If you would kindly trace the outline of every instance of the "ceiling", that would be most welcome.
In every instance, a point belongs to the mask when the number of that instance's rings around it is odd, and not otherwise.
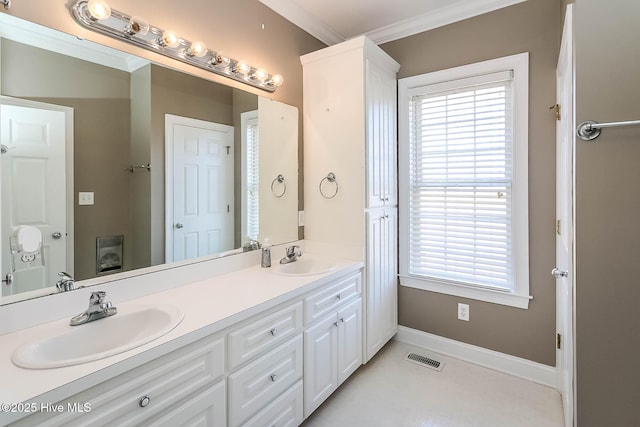
[[[264,4],[282,16],[328,45],[332,45],[363,34],[378,44],[395,40],[515,4],[527,0],[259,0]]]

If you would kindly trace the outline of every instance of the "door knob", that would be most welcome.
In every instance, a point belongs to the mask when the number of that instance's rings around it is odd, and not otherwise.
[[[551,272],[552,276],[557,279],[561,278],[562,277],[568,277],[568,272],[563,270],[561,270],[556,267]]]
[[[181,229],[185,226],[181,223],[179,222],[175,224],[175,228],[180,229]]]
[[[58,240],[56,239],[60,239],[62,236],[61,232],[56,232],[52,233],[52,238]]]

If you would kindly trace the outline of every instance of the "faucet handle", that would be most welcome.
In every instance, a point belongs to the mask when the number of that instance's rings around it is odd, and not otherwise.
[[[93,305],[98,305],[102,304],[106,295],[106,291],[95,291],[91,293],[90,300],[90,306]]]
[[[72,280],[74,280],[72,276],[69,274],[65,272],[59,272],[58,275],[60,278],[60,282]]]

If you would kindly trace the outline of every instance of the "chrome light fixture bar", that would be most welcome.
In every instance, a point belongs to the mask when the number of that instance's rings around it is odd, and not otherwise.
[[[85,27],[97,32],[135,45],[207,71],[256,87],[269,92],[274,92],[283,82],[282,76],[278,74],[269,74],[264,69],[252,67],[243,61],[236,60],[218,52],[208,49],[202,41],[196,41],[192,42],[179,37],[175,32],[152,26],[140,17],[130,16],[110,8],[104,0],[79,0],[72,7],[73,14],[78,23]]]

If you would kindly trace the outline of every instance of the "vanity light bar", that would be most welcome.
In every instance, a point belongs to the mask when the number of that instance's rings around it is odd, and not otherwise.
[[[273,93],[283,82],[282,76],[278,74],[269,74],[263,69],[254,68],[243,61],[236,60],[226,56],[221,53],[210,50],[200,41],[192,42],[179,37],[174,32],[161,29],[148,24],[145,20],[139,17],[133,17],[112,9],[102,0],[79,0],[72,7],[73,14],[78,23],[85,27],[102,34],[124,41],[182,62]],[[95,6],[98,2],[98,14]]]

